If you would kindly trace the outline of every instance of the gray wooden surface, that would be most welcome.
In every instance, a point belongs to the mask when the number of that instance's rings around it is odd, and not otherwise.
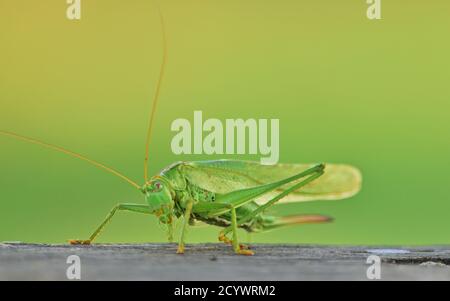
[[[66,280],[67,259],[68,255],[78,255],[81,260],[81,280],[367,280],[366,271],[369,266],[366,262],[367,257],[373,254],[378,255],[382,259],[381,280],[450,280],[450,247],[351,247],[296,245],[252,245],[252,249],[257,253],[253,256],[238,256],[233,254],[230,247],[220,244],[204,244],[188,245],[184,255],[175,254],[176,244],[131,244],[78,246],[8,243],[0,243],[0,280]]]

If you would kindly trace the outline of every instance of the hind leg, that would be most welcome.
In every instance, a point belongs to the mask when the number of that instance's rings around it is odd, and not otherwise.
[[[309,183],[320,177],[324,172],[322,168],[313,172],[309,177],[302,181],[292,186],[279,194],[264,204],[260,206],[255,210],[242,218],[235,224],[241,225],[249,221],[273,205],[285,196],[292,192]],[[232,225],[222,230],[225,235],[231,231],[235,232]]]

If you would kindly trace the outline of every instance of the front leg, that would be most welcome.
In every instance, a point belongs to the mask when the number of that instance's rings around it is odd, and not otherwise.
[[[184,254],[185,244],[185,238],[188,227],[193,205],[193,200],[191,199],[187,201],[184,217],[183,227],[178,246],[177,253],[180,254]]]
[[[69,240],[69,243],[73,245],[87,245],[91,244],[93,240],[97,237],[104,228],[111,220],[117,211],[127,211],[146,214],[150,214],[152,213],[147,205],[136,204],[122,203],[124,204],[119,204],[114,207],[110,212],[105,219],[100,225],[93,233],[88,240],[83,240],[75,239]]]

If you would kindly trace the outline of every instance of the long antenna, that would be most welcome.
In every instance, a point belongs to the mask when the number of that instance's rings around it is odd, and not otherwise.
[[[63,148],[58,146],[47,143],[31,138],[24,136],[11,132],[0,130],[0,134],[3,135],[34,144],[38,145],[57,151],[64,153],[71,156],[85,161],[93,165],[110,173],[115,175],[124,180],[139,190],[141,188],[138,184],[122,174],[115,170],[105,165],[74,152]]]
[[[148,126],[146,142],[146,146],[144,162],[144,177],[146,184],[148,181],[148,166],[150,145],[152,130],[154,119],[156,109],[161,87],[162,80],[164,75],[165,67],[167,59],[167,45],[165,29],[164,21],[162,13],[158,5],[158,11],[160,19],[162,30],[163,54],[162,62],[161,64],[159,78],[156,87],[156,89],[151,109],[150,113],[150,117]]]

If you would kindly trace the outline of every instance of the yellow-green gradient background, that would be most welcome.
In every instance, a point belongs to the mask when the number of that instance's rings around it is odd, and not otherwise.
[[[280,162],[343,162],[357,165],[364,174],[363,191],[356,197],[343,201],[284,205],[276,213],[323,213],[337,218],[333,224],[287,228],[251,237],[254,242],[365,244],[433,244],[450,243],[449,129],[450,87],[450,1],[383,1],[382,21],[371,21],[366,18],[366,0],[248,0],[244,1],[167,0],[159,2],[166,19],[169,44],[169,57],[152,143],[151,174],[175,161],[219,158],[212,156],[175,156],[170,150],[170,123],[177,118],[192,118],[194,110],[203,110],[205,118],[280,118]],[[82,0],[82,20],[69,22],[65,17],[66,0],[0,0],[0,129],[13,131],[66,147],[112,166],[142,183],[144,141],[149,111],[161,60],[161,29],[155,8],[149,0]],[[0,240],[36,242],[62,242],[70,238],[86,238],[116,202],[144,202],[136,190],[120,180],[85,163],[55,152],[0,136]],[[166,237],[154,217],[123,213],[118,215],[100,238],[99,242],[128,242],[165,241]],[[190,229],[189,242],[216,241],[218,228],[208,226]],[[233,156],[237,159],[258,159],[258,156]]]

